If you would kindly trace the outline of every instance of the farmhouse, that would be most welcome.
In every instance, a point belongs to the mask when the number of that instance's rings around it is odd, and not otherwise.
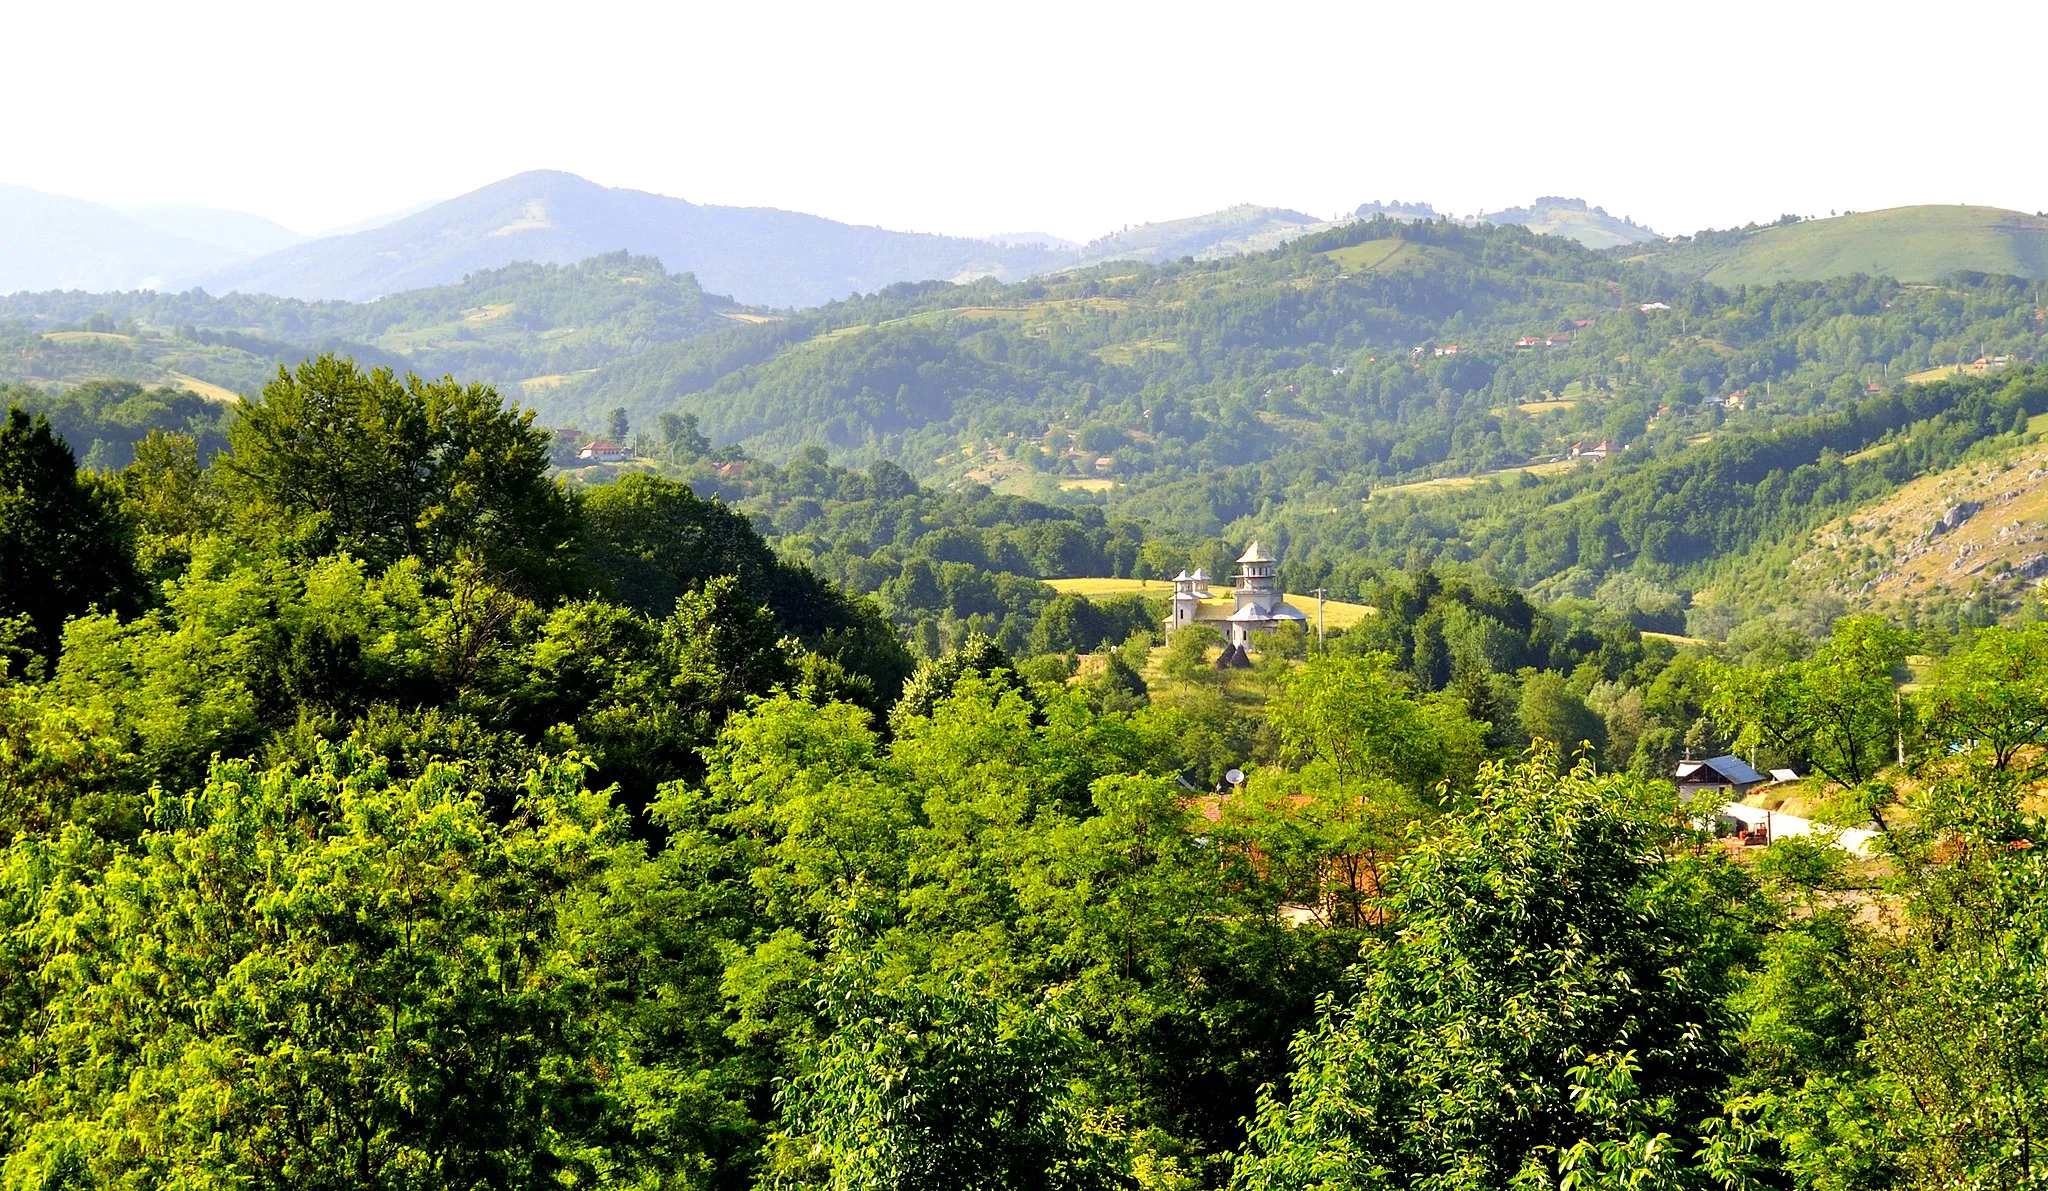
[[[632,453],[626,446],[603,440],[593,440],[582,447],[577,453],[577,458],[583,461],[597,463],[622,462],[632,459]]]
[[[1688,804],[1704,793],[1715,804],[1741,798],[1751,789],[1766,782],[1765,776],[1734,755],[1725,755],[1703,761],[1685,760],[1676,768],[1675,779],[1681,803]]]

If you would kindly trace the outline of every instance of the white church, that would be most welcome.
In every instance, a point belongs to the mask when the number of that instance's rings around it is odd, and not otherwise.
[[[1167,627],[1169,632],[1192,623],[1213,623],[1223,630],[1228,645],[1242,652],[1253,633],[1271,633],[1288,621],[1307,627],[1307,615],[1286,602],[1275,577],[1276,559],[1254,540],[1240,557],[1229,610],[1225,610],[1224,601],[1210,597],[1211,578],[1199,567],[1191,575],[1186,569],[1176,576]]]

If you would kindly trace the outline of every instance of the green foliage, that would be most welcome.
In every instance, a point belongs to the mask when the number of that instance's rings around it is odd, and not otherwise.
[[[1852,617],[1839,622],[1811,658],[1760,670],[1736,670],[1723,665],[1709,670],[1717,690],[1709,708],[1717,721],[1732,733],[1737,747],[1761,745],[1801,759],[1850,790],[1865,787],[1898,758],[1911,723],[1902,697],[1894,688],[1893,674],[1904,662],[1910,638],[1878,617]]]
[[[300,1186],[395,1185],[429,1176],[449,1185],[597,1176],[606,1166],[604,1108],[592,1062],[609,1054],[603,1020],[591,1015],[600,980],[579,940],[576,890],[621,854],[623,825],[602,797],[585,793],[573,762],[534,773],[515,824],[492,824],[456,769],[436,766],[411,783],[392,783],[373,759],[343,751],[303,775],[226,762],[194,794],[158,796],[150,830],[131,848],[108,852],[85,832],[16,841],[5,855],[3,996],[22,1027],[0,1045],[6,1111],[0,1122],[6,1184],[196,1184],[255,1176]]]
[[[1989,753],[1996,768],[2017,767],[2029,773],[2043,763],[2043,754],[2034,751],[2048,735],[2048,624],[2037,623],[2011,630],[1990,627],[1947,658],[1926,697],[1929,738],[1939,745],[1965,741]]]
[[[244,404],[229,432],[231,450],[222,467],[228,493],[253,526],[313,555],[345,550],[380,567],[408,555],[444,563],[463,550],[474,550],[487,566],[544,589],[555,584],[575,538],[568,500],[547,477],[546,439],[527,415],[506,409],[495,391],[485,386],[395,377],[389,370],[360,371],[352,361],[326,355],[279,374],[258,399]]]
[[[1071,1024],[1047,1005],[1019,1006],[957,974],[928,989],[911,982],[891,982],[862,955],[838,955],[818,981],[819,1013],[829,1027],[801,1074],[777,1094],[783,1122],[781,1184],[849,1191],[903,1191],[944,1186],[1029,1191],[1076,1191],[1122,1186],[1109,1138],[1088,1118],[1064,1075],[1078,1047]]]
[[[1023,690],[1009,658],[996,643],[985,637],[973,636],[941,657],[922,662],[906,685],[890,716],[891,726],[899,731],[913,719],[930,716],[941,701],[950,696],[962,679],[971,675],[987,681],[999,688]]]
[[[1489,767],[1481,776],[1475,809],[1453,818],[1402,861],[1391,880],[1387,908],[1398,929],[1368,948],[1353,976],[1357,991],[1345,1002],[1327,1001],[1317,1026],[1297,1039],[1287,1093],[1263,1096],[1250,1147],[1232,1182],[1237,1188],[1291,1188],[1687,1185],[1700,1176],[1699,1144],[1736,1064],[1730,1045],[1734,1025],[1722,1001],[1747,950],[1738,915],[1740,883],[1726,867],[1692,853],[1667,798],[1627,778],[1598,778],[1582,767],[1562,777],[1541,757],[1519,768]]]
[[[10,406],[0,430],[0,620],[23,617],[29,634],[22,645],[52,657],[64,620],[96,606],[113,610],[130,607],[140,585],[131,552],[130,527],[120,513],[118,495],[100,480],[78,475],[72,453],[42,417],[32,419],[18,407]]]

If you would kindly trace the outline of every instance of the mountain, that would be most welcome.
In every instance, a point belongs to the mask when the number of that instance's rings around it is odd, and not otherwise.
[[[1300,212],[1281,208],[1243,204],[1197,216],[1130,227],[1091,242],[1080,250],[1081,260],[1089,263],[1112,260],[1175,260],[1187,255],[1204,260],[1271,249],[1309,232],[1331,226],[1329,222]]]
[[[1589,248],[1602,249],[1662,239],[1659,233],[1626,219],[1610,216],[1602,208],[1589,205],[1584,199],[1544,196],[1526,206],[1481,213],[1476,220],[1495,224],[1523,226],[1540,233],[1573,239]]]
[[[142,222],[104,205],[20,187],[0,185],[0,293],[45,289],[122,290],[163,284],[167,278],[188,275],[225,264],[233,255],[215,245]]]
[[[269,220],[243,212],[193,205],[146,205],[142,206],[111,206],[112,210],[143,226],[190,241],[209,246],[236,258],[253,257],[303,241],[305,237]]]
[[[520,261],[567,263],[618,250],[659,258],[670,271],[693,273],[707,290],[770,306],[806,306],[904,281],[1023,274],[1070,263],[1070,257],[1049,249],[855,226],[785,210],[704,205],[639,191],[606,188],[565,172],[539,171],[521,174],[372,230],[306,242],[200,278],[209,291],[236,290],[307,299],[369,300],[389,293],[458,281],[467,274]]]
[[[1700,277],[1719,285],[1762,284],[1858,274],[1889,276],[1907,282],[1929,283],[1960,271],[2037,278],[2048,277],[2048,218],[1991,207],[1920,205],[1724,231],[1703,232],[1677,245],[1655,251],[1656,263],[1678,274]]]

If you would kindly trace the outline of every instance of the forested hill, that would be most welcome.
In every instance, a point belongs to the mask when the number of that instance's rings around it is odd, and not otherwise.
[[[2026,283],[1986,276],[1928,288],[1873,277],[1726,290],[1516,229],[1373,220],[1307,238],[1266,254],[1212,262],[1106,265],[1017,285],[914,286],[640,353],[550,391],[551,415],[570,421],[623,405],[640,425],[666,409],[693,414],[713,440],[773,459],[810,444],[852,463],[892,458],[924,478],[1059,501],[1103,504],[1110,513],[1185,532],[1344,546],[1331,556],[1491,558],[1521,581],[1589,593],[1611,571],[1645,565],[1673,588],[1704,582],[1696,568],[1766,545],[1754,534],[1674,529],[1670,538],[1553,554],[1481,545],[1469,526],[1503,507],[1498,492],[1528,490],[1497,530],[1503,543],[1530,540],[1550,505],[1664,461],[1714,460],[1744,441],[1785,442],[1787,473],[1874,443],[1808,440],[1803,425],[1879,405],[1875,435],[1902,435],[1928,416],[1909,396],[1932,366],[1962,361],[1988,385],[2043,349],[2043,327]],[[1722,497],[1710,475],[1698,509]],[[1665,502],[1660,519],[1696,517]]]
[[[669,274],[656,260],[615,253],[567,265],[518,264],[472,274],[457,283],[396,294],[374,303],[308,302],[257,295],[137,291],[103,294],[58,291],[0,296],[0,380],[49,384],[107,378],[177,386],[222,399],[256,392],[277,370],[323,350],[342,351],[366,365],[384,364],[432,375],[461,373],[537,400],[549,388],[620,357],[767,316],[705,291],[693,276]]]

